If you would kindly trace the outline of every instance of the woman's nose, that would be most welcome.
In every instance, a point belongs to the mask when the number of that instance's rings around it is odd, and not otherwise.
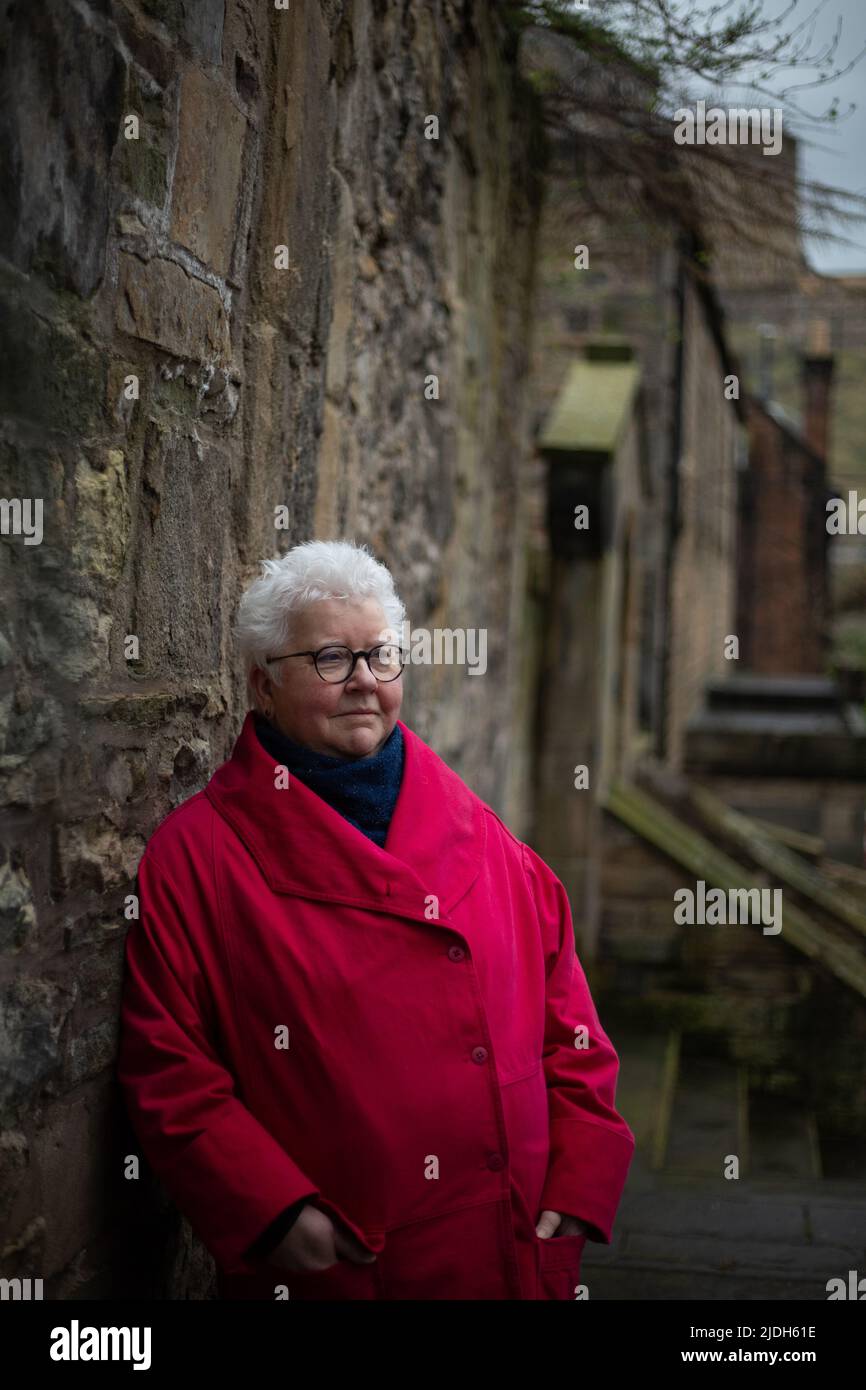
[[[378,687],[378,681],[369,668],[366,657],[360,656],[356,662],[352,674],[346,683],[346,687],[350,689],[358,688],[370,691]]]

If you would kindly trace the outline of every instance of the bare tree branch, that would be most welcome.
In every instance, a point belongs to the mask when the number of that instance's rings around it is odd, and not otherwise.
[[[694,101],[695,78],[708,86],[708,106],[723,104],[717,93],[736,79],[751,95],[750,108],[766,97],[798,131],[826,129],[841,119],[835,102],[822,116],[810,113],[791,100],[790,93],[823,87],[860,63],[866,47],[844,65],[832,68],[841,36],[841,22],[830,41],[812,53],[816,20],[830,0],[820,0],[790,30],[778,30],[796,15],[801,0],[788,0],[774,17],[764,17],[758,0],[723,0],[697,7],[682,0],[593,0],[592,10],[582,10],[571,0],[508,0],[503,9],[525,55],[524,70],[541,94],[549,136],[561,152],[572,141],[584,162],[584,179],[593,168],[594,188],[586,194],[592,202],[597,192],[610,202],[613,185],[644,220],[675,219],[708,248],[733,240],[744,254],[747,248],[789,260],[792,267],[805,267],[801,241],[804,236],[845,243],[844,229],[859,225],[866,214],[866,199],[822,183],[801,179],[791,157],[761,158],[756,146],[674,143],[674,113]],[[767,82],[785,71],[824,66],[825,72],[814,79],[776,89]]]

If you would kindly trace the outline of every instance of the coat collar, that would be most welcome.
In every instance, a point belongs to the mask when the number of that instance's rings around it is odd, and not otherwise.
[[[466,893],[479,872],[487,832],[482,802],[419,736],[398,720],[404,741],[403,777],[384,850],[375,844],[294,776],[287,788],[275,787],[274,761],[257,739],[252,712],[248,712],[230,758],[215,772],[204,791],[210,802],[248,848],[273,892],[348,904],[429,921],[428,895],[438,897],[440,922]]]

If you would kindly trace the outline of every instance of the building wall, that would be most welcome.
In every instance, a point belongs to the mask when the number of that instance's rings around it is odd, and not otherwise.
[[[683,324],[682,429],[678,476],[680,526],[673,552],[667,682],[667,756],[673,767],[682,766],[684,732],[687,719],[700,706],[705,680],[738,668],[725,658],[725,638],[735,634],[736,566],[736,455],[739,426],[733,401],[725,399],[725,367],[701,301],[692,281],[686,280]]]
[[[604,725],[602,710],[602,654],[608,635],[604,626],[605,594],[605,569],[602,557],[572,558],[552,557],[546,598],[545,649],[542,657],[539,694],[540,732],[536,772],[537,786],[532,843],[562,881],[569,896],[582,958],[593,955],[598,913],[597,888],[599,808],[597,799]],[[588,770],[588,782],[580,769]]]
[[[652,555],[647,542],[652,523],[650,500],[643,486],[640,459],[644,446],[641,411],[634,407],[611,464],[613,471],[612,487],[616,505],[610,545],[604,556],[604,639],[601,692],[603,725],[599,777],[600,788],[606,790],[613,780],[629,777],[645,745],[640,713],[641,662],[644,658],[642,624],[647,615],[642,606],[642,595],[653,574]]]
[[[742,661],[749,670],[766,675],[822,674],[825,670],[827,621],[823,556],[826,535],[825,488],[822,464],[758,406],[749,405],[750,460],[743,537],[749,553],[739,574],[748,574],[750,590],[741,588],[739,629],[744,637]]]
[[[202,786],[230,750],[245,711],[242,676],[229,639],[237,598],[262,559],[312,536],[364,539],[392,569],[414,625],[487,629],[487,676],[449,666],[409,668],[404,716],[490,802],[518,812],[525,786],[507,782],[523,584],[519,477],[528,435],[524,392],[540,163],[537,114],[488,0],[404,6],[395,0],[308,0],[279,11],[256,0],[49,0],[6,15],[0,230],[2,494],[44,499],[44,541],[3,536],[0,581],[7,600],[0,638],[0,725],[4,854],[0,864],[0,975],[4,1050],[0,1192],[2,1274],[44,1277],[46,1298],[143,1293],[196,1298],[212,1286],[210,1261],[158,1195],[124,1179],[123,1156],[133,1151],[113,1078],[127,896],[147,837],[168,811]],[[439,140],[423,138],[427,115],[439,116]],[[439,375],[439,399],[424,399],[427,374]],[[139,139],[126,139],[128,115],[139,117]]]
[[[573,161],[579,158],[580,143],[576,135],[560,148],[545,200],[541,225],[538,282],[538,317],[533,356],[533,406],[538,425],[551,409],[569,367],[588,341],[611,335],[629,343],[641,367],[646,417],[649,470],[660,490],[670,467],[671,439],[676,402],[677,309],[675,296],[679,261],[673,227],[651,226],[637,218],[613,180],[606,181],[599,173],[598,196],[604,200],[604,213],[588,208],[575,184]],[[576,244],[587,246],[588,268],[574,268]]]
[[[649,648],[645,680],[652,693],[647,721],[657,737],[664,720],[659,688],[660,671],[666,659],[662,618],[667,602],[664,590],[665,516],[672,469],[679,384],[677,287],[680,265],[675,228],[671,225],[650,225],[640,219],[616,180],[597,167],[590,170],[595,202],[580,194],[588,174],[582,165],[581,143],[577,137],[562,137],[555,146],[551,172],[546,189],[539,244],[538,311],[533,354],[532,399],[536,430],[551,410],[571,364],[591,340],[618,337],[630,345],[641,370],[641,464],[650,494],[641,500],[635,522],[641,584],[646,580],[649,597],[641,605],[642,636]],[[575,268],[575,246],[588,248],[588,268]],[[587,641],[590,661],[600,664],[600,649]]]

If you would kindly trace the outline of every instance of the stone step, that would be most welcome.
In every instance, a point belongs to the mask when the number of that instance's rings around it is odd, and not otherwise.
[[[663,1091],[667,1038],[661,1033],[629,1034],[616,1030],[615,1044],[620,1060],[620,1067],[616,1098],[617,1108],[632,1129],[638,1150],[649,1155],[654,1149],[660,1121],[660,1098]]]
[[[773,1179],[779,1177],[791,1178],[820,1179],[822,1175],[820,1146],[814,1114],[790,1099],[753,1093],[749,1102],[749,1160],[748,1173],[751,1178]]]
[[[866,1137],[858,1135],[837,1136],[819,1130],[822,1170],[825,1180],[830,1177],[839,1182],[859,1182],[862,1186],[866,1185]]]
[[[721,1060],[681,1055],[671,1111],[668,1139],[663,1160],[664,1172],[705,1175],[722,1178],[728,1154],[737,1156],[743,1169],[747,1161],[747,1140],[743,1076],[735,1065]]]
[[[725,1154],[736,1154],[740,1159],[740,1176],[782,1190],[789,1184],[819,1181],[827,1194],[833,1190],[827,1179],[838,1177],[853,1183],[866,1179],[866,1143],[827,1141],[820,1135],[814,1114],[795,1099],[748,1092],[748,1072],[727,1061],[683,1055],[680,1032],[638,1034],[617,1028],[614,1034],[620,1065],[616,1105],[634,1132],[637,1150],[649,1169],[681,1177],[722,1177]],[[825,1147],[828,1169],[823,1161]]]

